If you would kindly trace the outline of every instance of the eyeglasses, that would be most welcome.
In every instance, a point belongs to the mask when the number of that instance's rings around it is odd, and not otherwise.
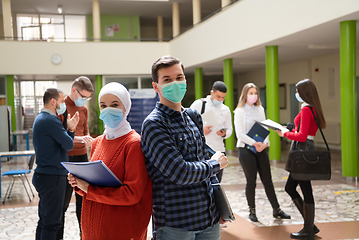
[[[82,95],[79,91],[80,90],[76,89],[79,94],[81,97],[82,98],[85,100],[90,100],[91,98],[92,97],[87,97]]]

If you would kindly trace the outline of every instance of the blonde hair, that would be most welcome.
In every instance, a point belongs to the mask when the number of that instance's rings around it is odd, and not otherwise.
[[[256,106],[261,106],[261,103],[259,95],[259,90],[257,86],[253,83],[247,83],[243,88],[241,94],[241,95],[238,102],[237,108],[240,108],[244,106],[247,100],[247,96],[249,89],[254,88],[256,89],[258,98],[256,102],[253,104]]]

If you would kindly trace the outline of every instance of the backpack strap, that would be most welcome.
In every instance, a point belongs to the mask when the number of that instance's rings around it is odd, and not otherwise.
[[[201,110],[200,114],[202,115],[205,111],[205,106],[206,102],[205,98],[201,98],[202,104]]]

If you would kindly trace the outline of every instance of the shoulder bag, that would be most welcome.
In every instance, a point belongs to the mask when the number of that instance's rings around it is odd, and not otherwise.
[[[327,148],[327,150],[294,150],[289,153],[288,159],[291,163],[290,168],[291,175],[293,179],[298,180],[330,180],[331,176],[331,157],[330,150],[321,128],[319,124],[311,106],[310,107],[312,113],[320,131]]]

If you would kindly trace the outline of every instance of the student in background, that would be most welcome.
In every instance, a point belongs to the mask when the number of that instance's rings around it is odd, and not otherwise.
[[[57,232],[61,225],[61,219],[63,207],[63,200],[65,195],[67,171],[60,163],[68,161],[67,152],[73,148],[74,131],[79,121],[79,114],[77,111],[71,119],[69,114],[67,117],[67,123],[68,129],[64,128],[62,123],[56,114],[60,115],[64,113],[66,109],[63,92],[55,88],[50,88],[45,91],[43,98],[44,107],[35,119],[33,126],[33,143],[35,151],[37,167],[33,176],[32,182],[39,195],[38,213],[39,219],[36,231],[36,240],[55,240]]]
[[[257,86],[252,83],[248,83],[243,88],[239,100],[238,105],[234,112],[234,123],[236,135],[238,139],[237,146],[239,149],[239,160],[244,172],[247,181],[246,186],[246,196],[249,208],[249,219],[254,222],[258,222],[255,205],[255,193],[257,173],[259,173],[262,182],[264,186],[267,197],[270,202],[273,209],[273,217],[277,218],[290,219],[290,216],[280,209],[275,192],[272,180],[269,159],[266,149],[269,145],[268,136],[264,142],[257,142],[247,135],[247,134],[256,121],[262,121],[266,119],[263,107],[262,108]],[[245,144],[256,147],[257,153],[255,153],[245,147]]]
[[[159,95],[160,100],[154,109],[143,122],[141,142],[142,150],[145,156],[146,166],[153,183],[153,208],[152,212],[153,234],[153,239],[160,240],[220,240],[219,212],[215,204],[212,183],[218,183],[217,178],[212,177],[229,164],[227,158],[219,151],[210,158],[208,153],[204,148],[201,130],[191,118],[188,112],[182,107],[181,102],[186,92],[187,85],[183,65],[180,60],[171,56],[164,56],[155,61],[152,66],[152,86]],[[198,121],[202,121],[198,112],[194,111]]]
[[[78,111],[80,119],[75,131],[74,146],[72,150],[68,152],[68,156],[69,162],[88,162],[87,149],[86,145],[90,146],[93,139],[89,134],[88,127],[88,110],[85,105],[87,101],[91,99],[91,95],[94,90],[93,86],[90,79],[84,76],[82,76],[77,78],[73,81],[69,95],[65,97],[65,102],[67,109],[65,115],[70,114],[71,117]],[[63,209],[62,224],[57,234],[57,239],[63,239],[64,230],[65,214],[70,202],[72,196],[73,190],[70,184],[66,183],[66,189]],[[78,220],[80,233],[80,238],[82,233],[81,228],[81,220],[82,198],[79,194],[75,193],[76,201],[76,215]],[[62,114],[59,119],[63,118]]]
[[[152,205],[152,183],[146,169],[145,162],[140,143],[140,135],[132,129],[126,118],[130,111],[131,105],[130,94],[124,86],[115,82],[104,85],[99,94],[99,106],[101,111],[100,118],[105,123],[105,130],[103,134],[95,139],[92,143],[91,154],[91,161],[102,160],[123,184],[121,187],[100,187],[91,185],[85,181],[77,178],[70,174],[68,177],[69,182],[76,192],[83,196],[82,216],[81,223],[83,238],[87,240],[145,240],[147,237],[147,228],[150,220]]]
[[[206,144],[211,147],[215,151],[219,151],[226,155],[225,148],[224,139],[228,138],[231,136],[233,129],[232,130],[231,114],[230,109],[225,105],[223,103],[227,90],[225,83],[221,81],[216,81],[213,85],[210,94],[204,99],[199,99],[193,102],[190,108],[197,110],[201,114],[209,111],[213,111],[219,126],[204,126],[203,129],[206,140]],[[221,182],[223,173],[223,169],[216,175],[220,183]]]
[[[295,128],[290,132],[282,133],[282,131],[277,130],[278,135],[292,140],[290,151],[297,150],[314,150],[314,144],[313,139],[316,134],[318,127],[310,107],[311,106],[321,128],[323,129],[326,127],[326,123],[317,90],[314,83],[308,79],[300,81],[296,84],[296,97],[299,102],[302,102],[301,110],[295,118],[294,120]],[[304,219],[304,228],[297,233],[292,233],[291,238],[299,239],[304,238],[313,238],[315,234],[319,232],[319,230],[314,224],[314,218],[315,212],[313,191],[312,190],[311,181],[302,181],[294,180],[290,173],[286,183],[285,190],[290,196]],[[304,197],[304,202],[296,189],[299,184]]]

